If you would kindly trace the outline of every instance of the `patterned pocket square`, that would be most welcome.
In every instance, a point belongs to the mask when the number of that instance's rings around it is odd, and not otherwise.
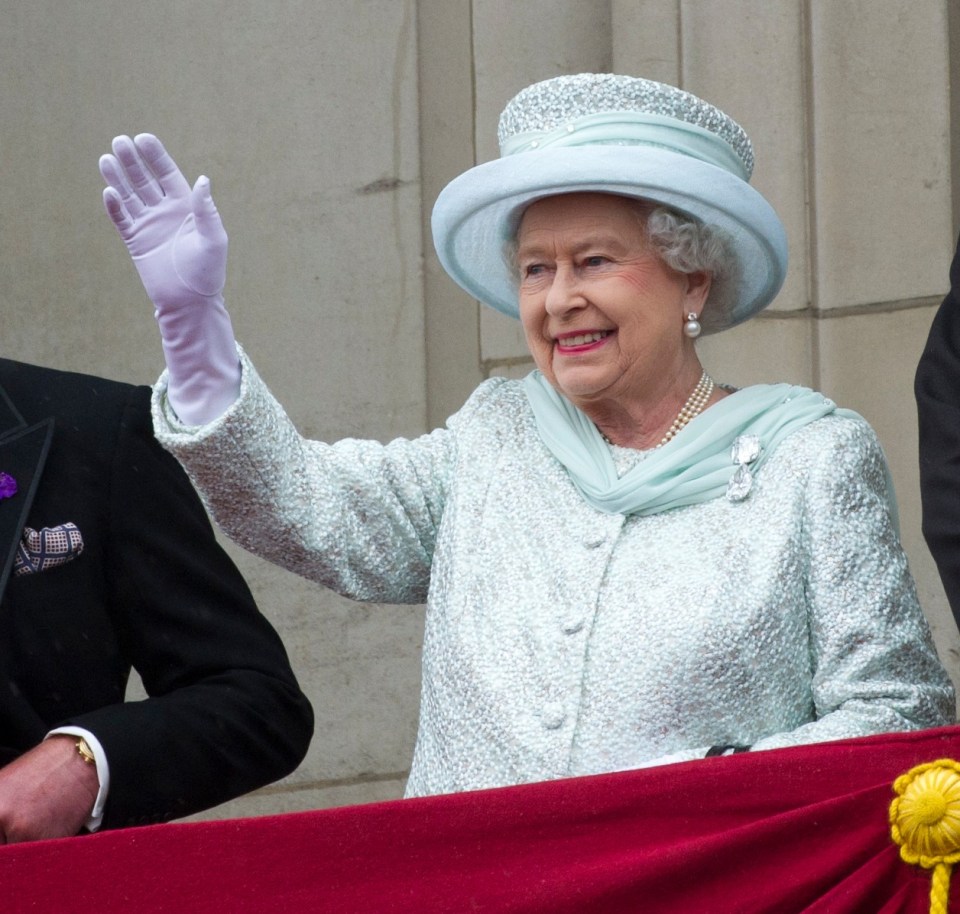
[[[71,522],[51,527],[45,527],[38,531],[30,527],[25,527],[23,537],[18,545],[14,565],[13,574],[17,576],[38,573],[67,563],[80,555],[84,547],[82,536],[77,526]]]

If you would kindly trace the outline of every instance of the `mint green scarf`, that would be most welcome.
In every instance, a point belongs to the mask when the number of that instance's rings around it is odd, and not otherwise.
[[[666,446],[654,450],[619,479],[611,452],[594,423],[548,383],[539,370],[534,370],[523,381],[543,443],[564,467],[587,502],[601,512],[647,515],[724,496],[738,467],[731,455],[732,443],[741,436],[754,436],[759,442],[759,455],[749,463],[750,474],[755,472],[787,436],[813,421],[830,414],[861,419],[857,413],[837,407],[832,401],[811,389],[783,384],[749,386],[726,397],[689,422]],[[896,526],[896,504],[887,470],[889,507]]]

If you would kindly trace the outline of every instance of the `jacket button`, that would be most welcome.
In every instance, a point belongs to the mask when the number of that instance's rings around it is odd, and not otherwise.
[[[581,618],[574,619],[572,618],[564,621],[562,625],[562,631],[567,634],[575,634],[582,630],[585,621]]]
[[[558,702],[549,702],[544,705],[542,715],[542,720],[545,728],[553,730],[561,727],[565,721],[566,717],[566,712],[562,703]]]
[[[605,543],[607,538],[605,534],[600,532],[586,535],[582,540],[584,547],[591,549],[597,548]]]

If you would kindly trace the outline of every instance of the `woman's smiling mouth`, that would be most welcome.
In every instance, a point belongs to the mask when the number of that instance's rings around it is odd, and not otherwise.
[[[561,352],[576,352],[589,350],[607,338],[613,332],[609,330],[600,330],[557,337],[555,343],[557,350]]]

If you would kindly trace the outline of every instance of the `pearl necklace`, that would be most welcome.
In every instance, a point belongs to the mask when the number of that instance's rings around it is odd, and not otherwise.
[[[716,384],[704,369],[697,384],[683,405],[670,427],[655,448],[660,448],[671,440],[694,418],[702,412],[714,390]],[[601,436],[605,442],[612,445],[614,443],[601,431]]]
[[[714,381],[704,370],[697,384],[684,404],[668,430],[656,447],[660,447],[667,443],[695,417],[702,412],[714,390]]]

